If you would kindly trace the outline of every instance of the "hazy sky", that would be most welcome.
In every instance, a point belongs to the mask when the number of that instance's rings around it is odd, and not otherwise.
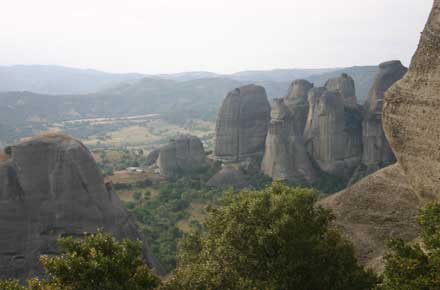
[[[407,65],[415,50],[422,30],[432,5],[433,0],[206,0],[0,0],[0,65],[29,64],[55,64],[117,72],[167,73],[194,70],[207,70],[222,73],[253,69],[339,67],[344,66],[374,64],[391,59],[400,59]]]

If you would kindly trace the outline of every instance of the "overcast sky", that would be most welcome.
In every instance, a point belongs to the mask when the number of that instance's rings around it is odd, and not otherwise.
[[[165,73],[200,70],[205,70],[223,73],[254,69],[339,67],[345,66],[374,64],[391,59],[400,59],[407,65],[415,49],[432,5],[433,0],[113,0],[0,0],[0,65],[29,64],[54,64],[116,72]]]

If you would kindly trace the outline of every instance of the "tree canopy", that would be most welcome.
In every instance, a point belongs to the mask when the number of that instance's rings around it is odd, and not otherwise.
[[[224,201],[223,206],[212,208],[204,224],[204,233],[195,232],[184,237],[179,244],[177,268],[172,278],[164,285],[162,289],[185,290],[265,289],[269,290],[290,289],[313,290],[319,289],[338,290],[355,290],[371,289],[376,282],[376,278],[374,274],[365,270],[357,264],[351,243],[342,237],[330,224],[334,217],[328,210],[316,205],[317,195],[313,190],[301,188],[291,188],[277,183],[261,191],[245,190],[237,194],[229,195]]]

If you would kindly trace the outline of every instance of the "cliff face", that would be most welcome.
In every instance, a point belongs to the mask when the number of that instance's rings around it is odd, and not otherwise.
[[[194,171],[207,165],[207,161],[202,142],[197,137],[189,135],[182,135],[171,141],[169,144],[161,148],[157,159],[157,163],[160,169],[161,175],[170,176],[180,173]]]
[[[214,154],[217,159],[225,161],[243,161],[249,157],[260,156],[263,154],[268,125],[270,118],[270,107],[264,87],[253,85],[248,85],[236,89],[227,94],[222,104],[218,115],[215,134],[215,145]]]
[[[353,78],[343,73],[340,77],[336,78],[330,79],[326,82],[325,87],[330,91],[339,91],[343,99],[344,106],[349,108],[356,109],[358,105],[357,104],[355,85]]]
[[[329,90],[326,88],[314,88],[309,93],[309,111],[304,135],[306,147],[310,155],[316,162],[322,171],[340,177],[349,177],[360,162],[362,151],[362,140],[361,117],[360,113],[358,109],[345,106],[346,100],[339,90]]]
[[[419,195],[423,197],[437,197],[440,192],[440,152],[439,148],[440,132],[440,76],[440,0],[435,0],[433,8],[427,24],[422,34],[420,43],[405,77],[389,90],[386,94],[383,115],[385,133],[391,146],[409,181]]]
[[[363,146],[362,163],[355,175],[354,179],[359,179],[395,162],[395,157],[389,145],[384,133],[382,123],[382,111],[384,94],[392,85],[403,77],[408,70],[399,61],[392,61],[379,64],[379,71],[375,78],[374,82],[364,105],[364,119],[362,124],[363,136]]]
[[[276,180],[286,180],[304,183],[312,183],[316,178],[316,174],[305,149],[304,144],[303,133],[308,111],[308,103],[304,99],[312,86],[311,84],[305,81],[294,81],[287,97],[283,99],[275,99],[272,106],[271,117],[266,143],[264,155],[261,168],[262,172]]]
[[[66,136],[56,135],[48,135],[35,138],[12,147],[12,156],[9,160],[0,162],[0,278],[25,278],[36,275],[41,275],[42,271],[38,259],[40,255],[57,253],[56,240],[60,235],[79,236],[86,232],[94,232],[99,227],[119,238],[144,239],[138,231],[134,221],[126,212],[118,199],[111,190],[111,185],[106,185],[89,151],[78,141]],[[144,242],[144,253],[150,267],[156,267],[155,263],[146,244]]]
[[[347,189],[321,201],[322,205],[332,209],[336,216],[336,223],[354,242],[357,254],[363,262],[377,270],[381,269],[383,263],[380,259],[384,252],[386,240],[392,237],[399,237],[408,241],[417,237],[417,229],[414,223],[419,207],[430,201],[439,200],[440,184],[440,151],[438,144],[440,137],[440,117],[437,112],[440,106],[440,0],[434,0],[434,6],[407,74],[385,93],[385,101],[383,111],[384,132],[399,163],[383,169],[363,179]]]

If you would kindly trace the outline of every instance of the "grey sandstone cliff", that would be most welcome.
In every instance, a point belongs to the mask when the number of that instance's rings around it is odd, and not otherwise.
[[[298,80],[293,82],[286,97],[282,99],[275,99],[272,106],[271,115],[271,119],[266,140],[265,151],[261,167],[262,172],[276,180],[285,180],[309,184],[314,182],[316,178],[316,174],[311,162],[305,149],[303,135],[305,125],[309,108],[307,97],[308,92],[314,86],[310,83],[303,80]]]
[[[336,78],[330,79],[326,82],[325,87],[330,91],[339,91],[343,99],[344,105],[349,108],[357,108],[357,101],[356,97],[355,84],[353,78],[346,74],[342,74],[340,77]]]
[[[12,155],[10,159],[0,162],[0,278],[17,278],[22,279],[42,274],[42,270],[38,260],[40,255],[51,255],[57,253],[56,240],[59,236],[80,236],[85,232],[94,232],[99,227],[119,238],[126,238],[144,240],[138,230],[134,221],[125,211],[118,198],[112,191],[110,185],[104,184],[104,180],[92,156],[82,143],[67,136],[55,135],[47,135],[34,138],[12,147]],[[155,263],[146,244],[144,242],[144,253],[150,267],[156,267]]]
[[[381,258],[385,250],[386,239],[393,237],[399,237],[407,241],[413,240],[418,234],[418,230],[414,222],[419,208],[428,202],[439,200],[440,184],[440,149],[438,145],[440,138],[440,116],[438,112],[440,104],[440,0],[435,0],[433,8],[427,24],[421,37],[420,43],[406,75],[386,92],[382,116],[385,134],[392,149],[397,158],[397,163],[366,177],[347,189],[321,201],[322,205],[333,210],[336,217],[336,222],[353,241],[358,256],[363,263],[381,271],[383,264]]]
[[[267,133],[267,129],[270,118],[270,105],[268,101],[265,89],[263,87],[254,85],[248,85],[236,89],[228,93],[222,104],[218,114],[215,133],[215,145],[214,154],[215,158],[224,161],[239,162],[251,158],[262,155],[264,151],[264,146]]]
[[[413,58],[407,74],[386,93],[383,115],[384,128],[389,142],[397,158],[412,186],[421,197],[437,197],[440,193],[440,150],[439,146],[440,136],[440,26],[440,0],[435,0],[433,8],[427,24],[422,34],[418,48]]]
[[[181,173],[188,173],[202,168],[207,165],[207,161],[202,142],[197,137],[189,135],[181,135],[169,142],[169,144],[161,148],[157,160],[157,164],[160,169],[161,174],[165,176],[172,176]]]
[[[309,104],[309,111],[304,136],[306,147],[310,155],[322,171],[335,176],[346,178],[351,176],[353,172],[360,164],[362,152],[362,138],[361,115],[359,110],[345,105],[347,99],[342,95],[340,90],[329,90],[326,88],[315,88],[310,90],[308,98]]]
[[[363,146],[362,163],[356,171],[353,181],[357,180],[395,162],[396,160],[383,131],[382,118],[383,99],[385,93],[392,85],[403,77],[408,70],[398,61],[389,61],[379,65],[379,71],[376,76],[368,96],[364,105],[364,117],[362,125],[363,135]]]

